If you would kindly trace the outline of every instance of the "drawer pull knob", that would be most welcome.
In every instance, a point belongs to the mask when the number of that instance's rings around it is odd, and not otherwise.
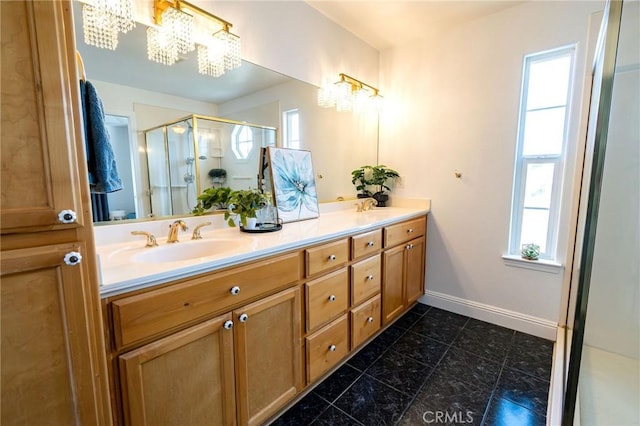
[[[332,295],[329,296],[328,299],[330,302],[334,302],[336,300],[336,296],[332,294]]]
[[[374,318],[372,317],[368,317],[367,320],[368,323],[372,323],[374,322]]]
[[[72,223],[76,222],[77,217],[76,213],[72,210],[63,210],[58,213],[58,218],[59,222],[66,224]]]
[[[369,241],[367,244],[368,247],[373,247],[375,245],[373,241]]]
[[[330,350],[328,351],[335,352],[336,350],[336,345],[330,345],[328,349]]]
[[[229,320],[228,320],[223,324],[223,328],[227,330],[229,330],[233,328],[233,321]]]
[[[367,278],[368,281],[372,281],[374,280],[374,276],[372,275],[368,275]]]
[[[230,289],[230,293],[233,295],[238,295],[240,292],[240,287],[238,286],[234,286]]]
[[[336,259],[336,255],[332,254],[333,255],[328,256],[328,260],[331,261],[335,261]]]
[[[410,244],[406,246],[406,249],[409,250],[413,248],[415,246],[412,244]]]
[[[407,233],[413,233],[414,231],[414,229],[413,228],[409,228],[407,231]]]
[[[239,316],[239,321],[244,323],[245,322],[248,320],[248,315],[245,313],[244,313]]]
[[[67,265],[73,266],[77,265],[81,262],[82,258],[81,254],[77,252],[73,251],[68,253],[64,256],[64,263]]]

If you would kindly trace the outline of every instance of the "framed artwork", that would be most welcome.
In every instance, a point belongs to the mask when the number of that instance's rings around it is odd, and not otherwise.
[[[318,201],[311,155],[310,151],[271,147],[267,147],[267,154],[275,203],[278,212],[278,216],[284,223],[315,218],[319,217]]]

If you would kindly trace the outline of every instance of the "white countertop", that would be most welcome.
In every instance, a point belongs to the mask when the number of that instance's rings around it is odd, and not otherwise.
[[[189,230],[184,232],[180,231],[180,242],[171,245],[171,249],[187,248],[194,244],[202,245],[211,244],[213,254],[186,260],[157,263],[151,263],[133,260],[137,256],[159,248],[146,248],[144,237],[129,235],[131,229],[144,230],[144,222],[110,227],[96,227],[96,237],[101,277],[100,293],[103,298],[214,270],[234,265],[325,241],[376,228],[407,219],[427,214],[431,204],[427,202],[423,207],[386,207],[364,212],[357,212],[353,209],[321,213],[320,218],[284,224],[282,230],[276,232],[255,234],[242,232],[237,228],[221,227],[217,222],[212,226],[202,228],[203,240],[191,241],[191,231],[196,224],[208,221],[221,221],[220,215],[189,218]],[[114,227],[118,227],[123,242],[114,243],[108,238],[101,238],[101,233],[114,235]],[[157,239],[161,247],[166,245],[166,236]],[[218,244],[225,244],[225,249],[221,250]],[[100,244],[101,239],[111,243]],[[160,225],[149,222],[158,229]],[[162,224],[163,231],[167,224]]]

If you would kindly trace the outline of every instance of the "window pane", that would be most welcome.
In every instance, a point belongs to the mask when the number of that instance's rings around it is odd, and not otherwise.
[[[548,226],[549,210],[545,209],[531,209],[525,208],[523,212],[522,229],[520,242],[523,244],[533,243],[539,245],[542,253],[546,252],[546,245]]]
[[[529,72],[529,76],[527,98],[527,110],[555,106],[566,105],[568,89],[570,75],[571,57],[568,55],[562,57],[531,62]]]
[[[563,143],[565,115],[565,107],[535,111],[526,112],[524,135],[523,154],[525,156],[539,155],[561,154]]]
[[[525,208],[550,208],[554,174],[554,163],[531,163],[527,165],[526,174],[526,181],[524,205]]]

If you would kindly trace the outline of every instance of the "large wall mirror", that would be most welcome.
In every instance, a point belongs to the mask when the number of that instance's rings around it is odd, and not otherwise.
[[[166,215],[165,211],[152,212],[152,190],[150,186],[145,131],[173,123],[195,114],[275,128],[277,146],[309,150],[312,155],[319,201],[324,202],[355,197],[356,192],[351,182],[351,171],[364,164],[376,164],[378,149],[378,118],[376,113],[346,113],[317,106],[317,87],[245,61],[240,67],[217,78],[198,74],[196,53],[189,54],[170,67],[147,60],[145,25],[138,25],[128,33],[120,35],[117,50],[111,51],[84,44],[82,26],[82,3],[73,2],[77,49],[83,61],[87,80],[95,86],[102,99],[120,176],[125,189],[108,195],[109,210],[118,212],[116,218],[145,220]],[[247,168],[245,175],[251,178],[235,180],[251,188],[257,187],[258,162],[245,162],[247,167],[256,169],[251,174]],[[224,155],[225,161],[232,161],[233,150],[230,144],[212,148],[216,156]],[[204,169],[212,163],[211,158],[197,159]],[[192,208],[187,200],[184,210]],[[201,186],[208,187],[204,179]],[[189,213],[180,211],[173,214]]]

